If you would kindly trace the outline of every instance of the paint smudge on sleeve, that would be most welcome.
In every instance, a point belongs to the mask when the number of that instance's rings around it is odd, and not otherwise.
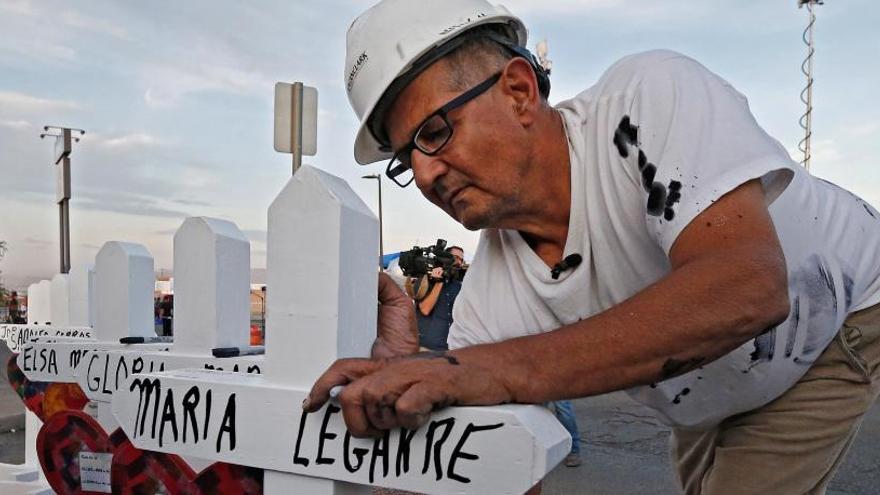
[[[624,116],[620,122],[614,134],[613,142],[622,158],[627,158],[629,155],[628,146],[638,146],[638,127],[631,124],[629,116]]]
[[[630,148],[634,148],[637,158],[637,163],[641,177],[642,187],[648,195],[646,206],[647,214],[654,216],[661,216],[669,222],[675,218],[674,205],[680,201],[682,185],[679,181],[673,180],[666,186],[654,180],[657,172],[657,166],[650,162],[647,156],[641,148],[638,139],[639,127],[632,123],[629,116],[625,115],[621,120],[614,133],[613,144],[621,157],[625,159],[630,156]]]

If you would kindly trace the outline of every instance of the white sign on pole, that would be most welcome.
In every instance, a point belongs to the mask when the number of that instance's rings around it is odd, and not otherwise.
[[[294,84],[278,82],[275,86],[274,121],[274,147],[276,151],[284,153],[294,153],[292,136],[294,129],[294,121],[297,117],[294,113]],[[318,93],[316,88],[302,85],[302,155],[313,156],[317,153],[317,131]]]

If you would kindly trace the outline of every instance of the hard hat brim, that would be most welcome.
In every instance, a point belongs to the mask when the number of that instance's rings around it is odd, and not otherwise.
[[[368,122],[366,119],[360,125],[354,144],[354,155],[356,162],[360,165],[366,165],[384,160],[390,160],[394,155],[390,152],[384,152],[379,149],[383,146],[373,135],[369,128]]]

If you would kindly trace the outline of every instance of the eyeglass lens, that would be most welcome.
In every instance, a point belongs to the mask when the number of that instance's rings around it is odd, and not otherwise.
[[[452,130],[445,118],[439,114],[435,114],[423,123],[418,129],[414,138],[415,145],[423,152],[427,154],[436,153],[448,141],[452,134]]]
[[[386,175],[398,185],[402,187],[405,187],[413,181],[414,177],[410,162],[411,150],[407,149],[402,151],[391,160],[386,170]]]

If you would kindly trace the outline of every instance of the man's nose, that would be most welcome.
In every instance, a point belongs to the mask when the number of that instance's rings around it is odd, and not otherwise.
[[[427,191],[433,188],[438,178],[447,173],[448,167],[445,162],[436,155],[427,155],[416,149],[412,152],[411,159],[411,164],[417,186],[423,191]]]

